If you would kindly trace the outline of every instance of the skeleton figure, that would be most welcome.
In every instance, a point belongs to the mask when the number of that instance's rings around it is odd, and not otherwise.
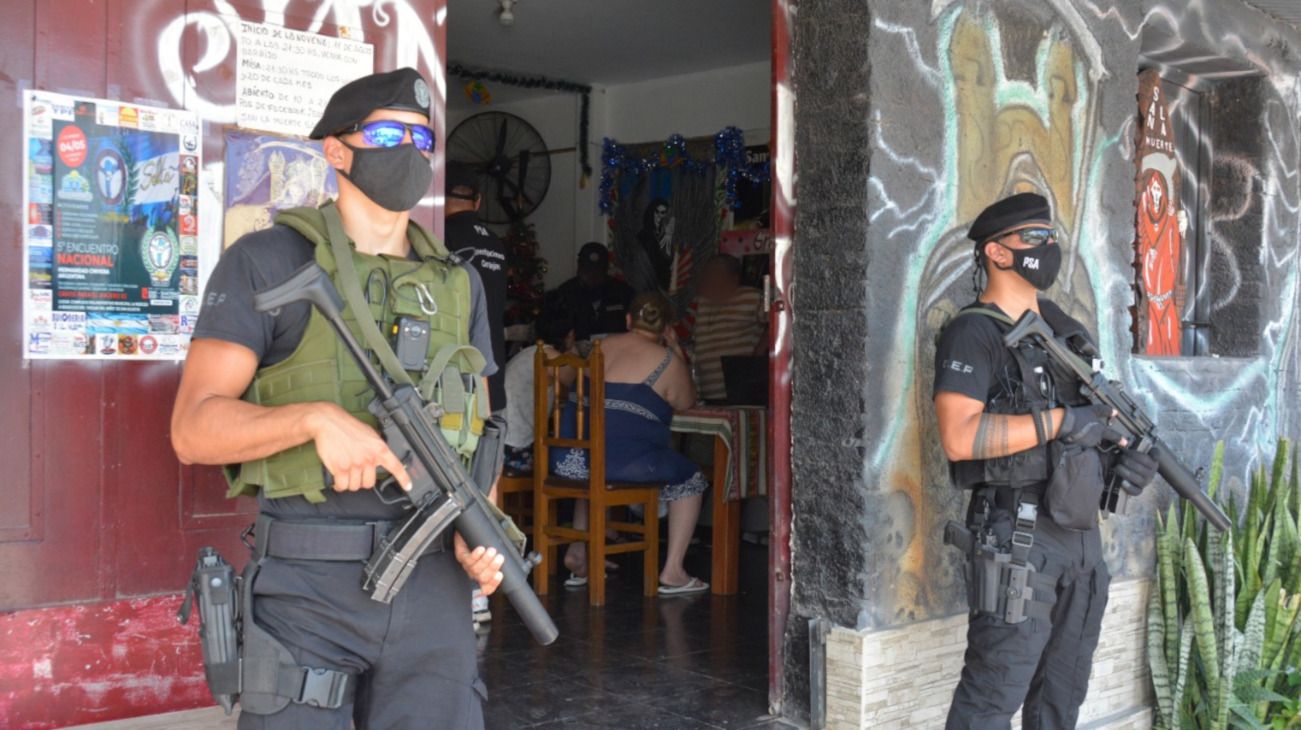
[[[1182,221],[1168,192],[1166,179],[1160,171],[1154,169],[1149,171],[1140,199],[1140,212],[1138,224],[1139,252],[1142,268],[1142,282],[1147,310],[1147,327],[1144,350],[1148,355],[1179,355],[1181,350],[1179,317],[1174,296],[1179,269],[1182,239]]]
[[[643,227],[638,235],[638,241],[652,264],[656,285],[663,290],[668,290],[674,252],[673,238],[675,224],[669,202],[662,198],[654,198],[648,204],[643,216]]]

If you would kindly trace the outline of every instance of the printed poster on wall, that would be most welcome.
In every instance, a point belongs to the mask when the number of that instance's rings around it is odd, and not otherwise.
[[[197,200],[201,165],[200,123],[196,113],[33,91],[24,93],[24,157],[27,169],[24,191],[26,264],[24,268],[24,354],[30,359],[183,359],[199,308],[200,279]]]
[[[296,207],[316,207],[337,196],[337,181],[334,170],[325,160],[320,142],[229,130],[225,136],[225,192],[224,247],[228,247],[245,234],[270,227],[278,211]]]

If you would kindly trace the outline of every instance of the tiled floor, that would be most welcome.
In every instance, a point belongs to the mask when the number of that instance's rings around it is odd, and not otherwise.
[[[793,727],[767,715],[767,653],[766,548],[745,544],[741,554],[741,594],[729,597],[702,595],[664,599],[643,597],[637,559],[625,557],[607,584],[607,606],[590,608],[586,592],[557,589],[543,599],[560,629],[560,637],[551,647],[538,647],[505,601],[494,597],[491,630],[481,638],[481,674],[490,691],[485,708],[489,730],[524,728],[616,728],[620,730],[726,728],[786,728]],[[151,729],[220,730],[234,727],[234,718],[227,718],[216,708],[88,726],[106,730]],[[693,548],[687,566],[695,575],[707,575],[709,551]]]
[[[721,728],[788,727],[767,715],[767,666],[766,549],[747,545],[742,553],[742,593],[736,596],[719,597],[708,594],[673,598],[643,598],[636,560],[626,561],[607,583],[607,606],[588,607],[586,591],[558,590],[544,599],[560,630],[560,638],[550,647],[537,646],[507,604],[494,600],[492,630],[482,641],[481,674],[491,693],[486,707],[488,728]],[[689,568],[705,569],[706,553],[689,562]]]

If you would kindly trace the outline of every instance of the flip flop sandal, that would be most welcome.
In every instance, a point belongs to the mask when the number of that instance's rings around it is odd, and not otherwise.
[[[709,589],[709,584],[698,579],[693,576],[687,583],[680,586],[672,586],[661,583],[658,590],[659,596],[674,596],[687,595],[705,592]]]
[[[563,585],[567,588],[580,588],[585,587],[588,583],[588,576],[579,576],[571,572],[569,578],[564,581]],[[607,572],[605,577],[609,578],[609,573]]]

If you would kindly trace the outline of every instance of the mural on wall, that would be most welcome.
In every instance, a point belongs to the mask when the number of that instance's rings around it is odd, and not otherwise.
[[[1175,153],[1174,130],[1167,99],[1163,97],[1160,76],[1154,68],[1139,74],[1139,116],[1137,140],[1137,202],[1136,206],[1137,258],[1140,303],[1136,309],[1136,330],[1140,344],[1139,352],[1150,355],[1180,355],[1182,350],[1180,313],[1184,311],[1181,258],[1182,243],[1188,227],[1188,217],[1179,195],[1181,175]]]
[[[935,337],[951,315],[974,298],[972,244],[964,235],[981,208],[1013,192],[1036,191],[1050,199],[1064,255],[1062,274],[1047,295],[1094,329],[1109,370],[1158,418],[1166,439],[1198,467],[1217,437],[1229,441],[1231,473],[1241,473],[1287,424],[1297,425],[1287,395],[1296,396],[1296,289],[1297,153],[1295,73],[1258,68],[1267,80],[1261,106],[1239,110],[1262,128],[1267,145],[1214,163],[1245,168],[1222,182],[1246,187],[1237,194],[1222,192],[1241,209],[1213,209],[1210,216],[1258,221],[1252,230],[1235,230],[1265,264],[1257,269],[1269,295],[1259,300],[1261,341],[1257,357],[1233,362],[1209,358],[1154,359],[1131,356],[1135,276],[1134,175],[1139,163],[1162,171],[1161,180],[1141,192],[1153,214],[1154,275],[1180,256],[1169,232],[1179,235],[1177,178],[1171,166],[1136,156],[1135,139],[1138,57],[1143,29],[1157,28],[1176,48],[1187,36],[1212,45],[1202,32],[1207,19],[1179,16],[1158,7],[1147,13],[1073,1],[986,3],[934,0],[927,15],[920,7],[878,6],[873,22],[873,156],[870,168],[869,250],[889,250],[897,263],[869,269],[870,349],[864,436],[864,479],[880,507],[869,510],[868,574],[862,578],[868,606],[859,618],[859,626],[888,625],[964,611],[960,555],[940,542],[943,523],[961,515],[966,498],[951,487],[935,428],[931,389]],[[1164,484],[1131,508],[1131,515],[1103,523],[1109,562],[1118,576],[1146,574],[1150,569],[1152,507],[1171,498]],[[1230,279],[1247,248],[1216,246],[1210,278]],[[1150,300],[1171,288],[1154,276]],[[1224,53],[1235,56],[1238,45],[1226,41]]]

